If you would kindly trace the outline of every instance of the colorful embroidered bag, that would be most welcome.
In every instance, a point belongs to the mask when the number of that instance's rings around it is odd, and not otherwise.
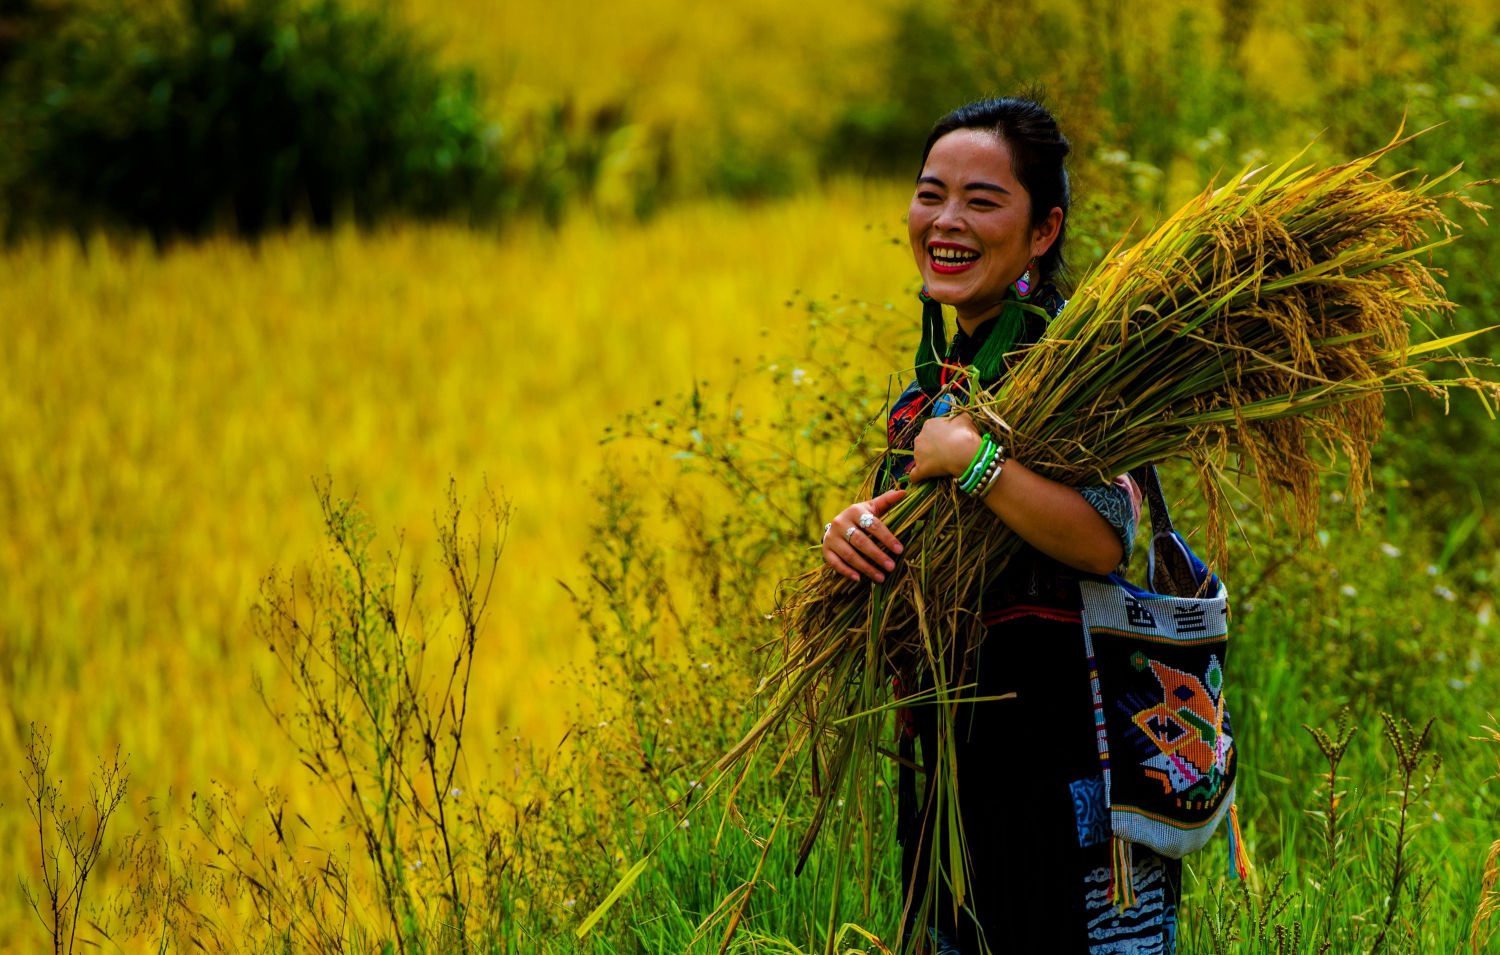
[[[1226,814],[1230,817],[1231,873],[1243,879],[1248,869],[1234,804],[1237,757],[1224,695],[1228,613],[1226,587],[1192,552],[1173,526],[1154,465],[1131,473],[1144,492],[1152,524],[1147,577],[1151,590],[1140,589],[1119,576],[1081,581],[1084,626],[1104,787],[1112,832],[1113,897],[1117,905],[1132,906],[1130,844],[1139,842],[1166,857],[1179,858],[1203,847]]]

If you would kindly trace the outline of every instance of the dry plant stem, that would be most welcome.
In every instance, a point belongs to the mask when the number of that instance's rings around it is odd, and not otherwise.
[[[1101,482],[1150,462],[1182,457],[1194,465],[1207,507],[1210,560],[1222,568],[1226,546],[1224,474],[1254,473],[1268,518],[1290,511],[1302,533],[1316,527],[1318,477],[1339,455],[1347,460],[1350,503],[1357,509],[1368,486],[1371,448],[1382,430],[1384,395],[1415,388],[1439,396],[1456,386],[1495,396],[1495,385],[1470,378],[1431,379],[1422,365],[1470,336],[1457,334],[1412,347],[1409,327],[1444,316],[1453,308],[1423,257],[1451,238],[1455,227],[1438,206],[1444,198],[1478,208],[1460,192],[1437,194],[1438,179],[1403,187],[1400,176],[1375,175],[1374,163],[1408,140],[1399,140],[1369,156],[1329,169],[1284,165],[1204,192],[1131,248],[1118,247],[1088,275],[1044,339],[1017,356],[1009,376],[992,392],[975,393],[967,410],[1032,470],[1065,484]],[[727,770],[783,728],[819,757],[817,803],[799,850],[805,859],[836,795],[852,800],[876,770],[894,672],[906,687],[929,686],[940,726],[950,728],[982,629],[977,621],[981,598],[1021,542],[988,512],[943,481],[918,484],[884,518],[906,550],[883,584],[855,583],[824,567],[784,585],[780,655],[763,684],[763,717],[717,764]],[[940,731],[941,752],[925,757],[943,808],[933,823],[946,848],[935,856],[962,905],[968,865],[958,813],[951,731]]]
[[[19,879],[21,893],[48,933],[54,955],[73,952],[87,884],[101,856],[108,823],[126,796],[129,778],[117,753],[110,762],[102,762],[89,787],[88,813],[91,819],[86,820],[82,809],[71,809],[62,798],[61,786],[48,777],[52,752],[50,733],[32,724],[25,751],[25,767],[21,772],[27,791],[27,805],[36,828],[41,885],[38,891],[25,876]]]
[[[333,892],[332,909],[288,886],[277,874],[294,847],[275,794],[263,794],[277,842],[271,850],[258,847],[229,803],[199,819],[202,832],[221,849],[249,885],[262,921],[295,937],[310,951],[343,951],[350,934],[385,936],[403,952],[425,931],[433,931],[455,950],[469,949],[470,894],[455,810],[473,661],[508,528],[509,504],[487,488],[470,531],[451,481],[445,514],[436,519],[441,565],[455,599],[456,621],[428,617],[416,609],[422,576],[413,570],[406,588],[397,587],[400,547],[378,566],[368,552],[374,535],[353,501],[335,500],[328,481],[314,482],[335,562],[288,577],[268,576],[252,623],[277,658],[297,695],[290,714],[266,698],[267,705],[309,769],[339,797],[345,821],[357,834],[380,898],[380,926],[369,924],[365,913],[348,910],[350,870],[328,857],[317,882]],[[452,636],[446,649],[436,639],[446,631]],[[480,832],[489,832],[486,820],[476,818]],[[434,675],[429,666],[447,664]],[[306,894],[312,883],[297,883]]]

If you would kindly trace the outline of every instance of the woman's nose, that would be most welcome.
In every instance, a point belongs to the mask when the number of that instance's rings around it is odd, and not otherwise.
[[[964,227],[964,222],[961,213],[961,206],[955,203],[950,202],[943,204],[934,223],[935,228],[944,231],[961,231]]]

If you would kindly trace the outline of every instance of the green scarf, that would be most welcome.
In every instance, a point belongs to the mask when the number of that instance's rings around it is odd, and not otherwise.
[[[1003,375],[1005,355],[1013,350],[1024,332],[1026,312],[1033,312],[1045,318],[1050,317],[1044,310],[1028,302],[1038,288],[1034,283],[1024,296],[1019,294],[1013,284],[1007,289],[1002,308],[988,337],[975,357],[974,364],[979,382],[989,384]],[[941,370],[945,354],[940,354],[936,347],[939,342],[947,343],[941,304],[932,299],[924,285],[919,294],[923,305],[923,328],[915,364],[918,383],[921,389],[931,397],[941,389]]]

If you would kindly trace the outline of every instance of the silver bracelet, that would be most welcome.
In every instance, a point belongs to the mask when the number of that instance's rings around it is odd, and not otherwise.
[[[984,478],[974,492],[974,498],[984,500],[997,482],[1003,469],[1006,459],[1004,455],[1004,449],[1000,448]]]

